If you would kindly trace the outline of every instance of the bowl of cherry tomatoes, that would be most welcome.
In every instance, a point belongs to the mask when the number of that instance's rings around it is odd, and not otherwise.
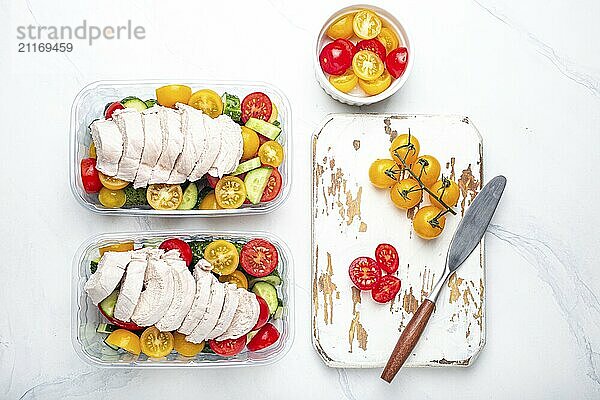
[[[332,14],[323,26],[317,37],[314,62],[317,80],[326,93],[336,100],[346,104],[359,106],[373,104],[389,97],[400,89],[408,79],[412,68],[414,57],[409,37],[405,28],[395,17],[385,10],[371,5],[354,5],[342,9]]]

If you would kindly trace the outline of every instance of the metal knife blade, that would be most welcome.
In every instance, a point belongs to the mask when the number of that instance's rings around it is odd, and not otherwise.
[[[499,175],[490,180],[477,195],[465,213],[451,241],[447,256],[446,265],[450,273],[454,271],[462,264],[478,245],[485,233],[498,204],[506,185],[506,177]]]

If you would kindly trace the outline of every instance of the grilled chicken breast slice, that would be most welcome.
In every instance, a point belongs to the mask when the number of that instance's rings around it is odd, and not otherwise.
[[[109,176],[114,176],[117,174],[120,160],[123,152],[123,140],[121,132],[113,120],[105,120],[101,119],[93,122],[90,127],[92,139],[97,152],[96,166],[97,170]]]
[[[181,114],[179,111],[165,107],[159,108],[159,115],[163,136],[167,139],[166,143],[163,147],[162,152],[149,180],[149,184],[163,183],[167,182],[175,165],[176,161],[183,149],[184,140],[181,128]]]
[[[123,140],[123,153],[120,160],[116,177],[129,182],[133,182],[137,173],[139,167],[145,140],[141,114],[136,110],[130,108],[126,108],[114,112],[112,117],[121,132]]]
[[[201,258],[194,268],[194,278],[196,282],[196,286],[195,293],[192,305],[189,311],[178,330],[181,333],[188,336],[197,326],[207,310],[210,298],[210,289],[213,276],[211,272],[213,266],[207,261]]]
[[[144,276],[148,261],[148,249],[145,248],[131,252],[131,260],[128,264],[120,287],[118,296],[114,311],[114,317],[119,320],[129,322],[133,313],[143,288]]]
[[[146,187],[151,176],[152,172],[158,161],[162,153],[163,147],[163,140],[166,146],[167,139],[163,139],[163,133],[161,129],[160,120],[158,113],[160,108],[159,106],[155,106],[141,112],[141,116],[144,133],[144,146],[139,167],[134,182],[134,188]]]
[[[132,256],[132,252],[105,252],[99,262],[96,272],[92,274],[85,284],[84,289],[92,301],[94,305],[98,304],[112,293],[116,289],[122,278],[126,268],[130,261]]]

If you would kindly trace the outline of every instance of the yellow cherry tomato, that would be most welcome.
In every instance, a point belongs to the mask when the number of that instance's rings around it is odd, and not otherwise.
[[[354,33],[354,30],[352,26],[352,22],[354,19],[354,14],[346,14],[333,21],[325,33],[332,39],[341,39],[339,38],[347,39],[351,38]]]
[[[404,167],[404,165],[409,166],[413,164],[417,160],[420,149],[420,144],[415,135],[403,134],[397,136],[393,141],[390,147],[390,153],[392,158],[399,166]],[[404,163],[400,161],[404,161]]]
[[[218,280],[223,283],[230,283],[234,284],[239,288],[248,289],[248,281],[245,275],[240,270],[236,270],[232,273],[227,275],[221,275]]]
[[[453,207],[457,205],[460,194],[460,190],[458,186],[454,181],[444,177],[442,179],[435,182],[429,189],[448,206]],[[432,197],[430,195],[430,200],[433,205],[441,209],[446,209],[443,205]]]
[[[378,55],[371,51],[367,50],[360,50],[353,56],[352,65],[353,71],[357,77],[363,80],[373,80],[382,75],[385,69],[383,61],[379,57]]]
[[[194,357],[203,350],[205,346],[205,342],[203,341],[197,344],[196,343],[192,343],[186,340],[184,335],[178,332],[173,332],[174,344],[174,349],[180,354],[185,357]]]
[[[441,168],[438,160],[434,157],[430,155],[424,155],[419,157],[416,161],[411,167],[412,172],[422,181],[425,186],[430,187],[437,181],[440,175]]]
[[[228,275],[233,273],[239,265],[239,256],[237,248],[232,243],[225,240],[217,240],[212,242],[205,248],[204,255],[205,259],[213,265],[213,272],[219,275]]]
[[[369,179],[374,186],[378,188],[388,188],[396,184],[401,170],[399,166],[393,160],[387,159],[378,159],[372,163],[369,169]]]
[[[118,329],[109,334],[109,335],[105,340],[107,344],[121,348],[130,353],[135,355],[139,355],[141,351],[140,340],[137,335],[127,330],[123,329]]]
[[[398,37],[395,32],[391,29],[386,27],[382,27],[380,33],[377,38],[385,47],[387,53],[395,49],[399,46],[399,41]]]
[[[105,188],[112,190],[116,190],[125,188],[129,183],[129,182],[113,177],[108,176],[102,173],[103,172],[98,172],[100,181]]]
[[[260,144],[260,140],[258,135],[255,131],[244,126],[241,127],[242,132],[243,144],[243,151],[242,160],[244,161],[255,157],[258,151]]]
[[[368,80],[368,81],[360,79],[359,81],[359,85],[366,94],[371,95],[376,95],[381,93],[387,89],[391,85],[392,79],[391,75],[386,71],[377,78],[373,80]]]
[[[199,110],[201,110],[212,118],[215,118],[223,113],[223,103],[221,98],[215,91],[208,89],[204,89],[198,91],[191,95],[187,104]]]
[[[216,198],[215,193],[214,191],[210,191],[203,199],[200,203],[198,208],[202,210],[215,210],[222,209],[217,202]]]
[[[420,237],[427,240],[432,239],[440,235],[444,228],[445,224],[445,217],[439,208],[430,205],[420,208],[415,215],[413,219],[413,228],[416,234]]]
[[[219,206],[225,209],[232,209],[239,208],[244,203],[247,194],[244,182],[240,178],[232,176],[225,176],[219,180],[215,188],[215,192],[216,200]]]
[[[390,197],[395,206],[402,209],[409,209],[419,204],[422,199],[422,193],[423,191],[419,183],[415,180],[411,178],[401,180],[393,186],[390,192]]]
[[[180,103],[187,104],[190,98],[192,91],[190,87],[185,85],[168,85],[156,89],[156,94],[157,102],[161,105],[167,107],[174,107],[176,103]]]
[[[270,140],[264,143],[260,147],[258,153],[261,163],[274,167],[278,167],[282,164],[284,157],[284,151],[282,146],[278,142]]]
[[[148,185],[146,197],[151,207],[157,210],[173,210],[177,209],[183,200],[183,192],[180,185],[158,184]]]
[[[109,189],[103,186],[99,191],[98,198],[100,202],[104,207],[111,208],[120,208],[125,204],[126,198],[124,191],[122,189],[114,190]]]
[[[330,75],[329,78],[330,83],[338,90],[342,92],[347,93],[351,91],[358,83],[358,78],[350,67],[344,74],[340,75]]]
[[[368,10],[360,10],[354,15],[353,22],[353,30],[356,35],[357,36],[362,39],[370,39],[374,38],[379,35],[381,31],[382,25],[381,19],[372,11]]]
[[[278,110],[275,104],[276,103],[271,102],[272,110],[271,116],[270,117],[268,121],[270,123],[272,123],[277,120],[278,116]]]
[[[141,349],[143,353],[152,358],[159,358],[164,357],[171,353],[174,347],[174,336],[169,332],[160,332],[155,326],[145,329],[140,338]]]
[[[113,244],[102,247],[98,249],[101,257],[104,253],[109,251],[114,252],[123,252],[130,251],[134,249],[134,243],[132,242],[122,242],[124,243]]]
[[[92,158],[97,158],[96,148],[94,142],[92,142],[89,147],[89,157]]]

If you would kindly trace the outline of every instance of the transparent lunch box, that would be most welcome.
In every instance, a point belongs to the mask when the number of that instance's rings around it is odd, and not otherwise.
[[[218,216],[263,214],[277,209],[287,198],[291,183],[291,159],[292,149],[291,126],[292,120],[289,100],[280,90],[271,85],[264,83],[236,81],[214,81],[192,80],[181,81],[173,79],[171,80],[110,81],[98,81],[85,86],[74,99],[71,111],[70,134],[70,158],[69,162],[71,190],[78,202],[92,211],[103,214],[137,216]],[[193,91],[207,88],[216,91],[220,96],[225,92],[233,94],[242,99],[248,94],[256,91],[265,92],[278,108],[278,119],[281,123],[282,131],[277,141],[283,146],[285,156],[282,165],[278,168],[282,178],[282,189],[278,196],[272,201],[255,205],[245,204],[240,209],[214,210],[174,210],[170,211],[149,209],[127,208],[107,208],[101,205],[95,193],[89,194],[85,192],[81,180],[80,161],[88,156],[89,146],[92,140],[88,128],[92,121],[102,117],[106,103],[118,101],[128,96],[135,96],[144,99],[156,98],[155,89],[168,84],[181,84],[190,86]]]
[[[73,346],[77,354],[85,361],[93,366],[108,367],[140,368],[181,367],[214,368],[220,367],[268,365],[279,360],[290,350],[294,337],[294,312],[293,293],[294,289],[293,260],[289,249],[283,241],[274,235],[265,232],[167,231],[151,231],[147,232],[122,232],[96,235],[86,240],[79,248],[74,258],[73,265],[72,292],[72,312],[71,333]],[[85,293],[84,285],[91,274],[90,262],[99,256],[99,247],[133,240],[136,249],[144,245],[158,246],[166,238],[178,238],[188,241],[198,240],[205,241],[220,239],[243,243],[255,238],[262,238],[268,240],[277,248],[279,255],[278,271],[284,283],[277,288],[279,297],[283,303],[283,313],[281,318],[272,322],[280,332],[280,338],[275,344],[263,350],[255,352],[244,351],[234,357],[224,358],[212,353],[200,353],[195,357],[184,357],[174,352],[166,357],[159,359],[149,358],[143,354],[136,356],[123,351],[115,351],[104,343],[107,334],[96,333],[98,324],[107,321]]]

